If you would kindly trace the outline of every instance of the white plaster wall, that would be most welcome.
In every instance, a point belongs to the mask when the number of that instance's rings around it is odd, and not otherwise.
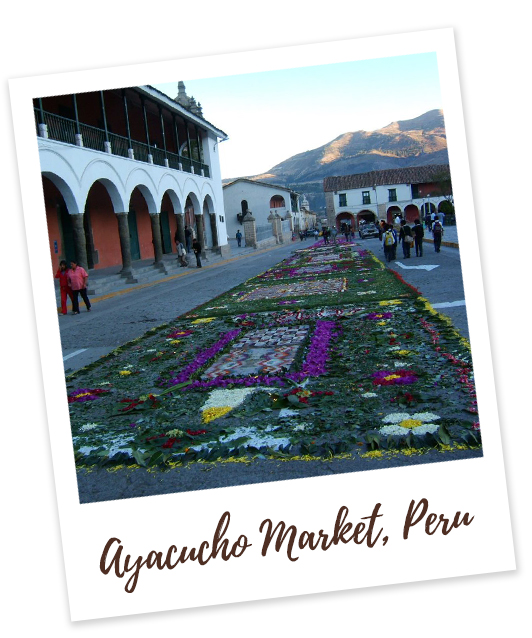
[[[209,136],[204,144],[205,163],[209,165],[211,174],[210,178],[145,163],[83,147],[76,146],[44,138],[38,138],[39,153],[42,173],[52,180],[62,193],[70,214],[76,214],[84,212],[86,197],[95,181],[100,180],[106,187],[110,195],[115,212],[124,212],[128,210],[131,194],[136,187],[140,187],[148,205],[149,213],[160,212],[163,195],[168,191],[176,213],[183,213],[186,200],[189,195],[195,202],[195,208],[202,213],[205,197],[209,195],[216,215],[220,245],[227,244],[225,222],[220,222],[220,217],[225,218],[220,170],[218,156],[213,150],[216,138]]]
[[[379,211],[379,217],[383,219],[383,210],[387,210],[393,206],[397,206],[404,212],[405,207],[411,204],[416,205],[420,210],[424,202],[430,202],[437,208],[440,202],[444,200],[444,197],[419,198],[412,201],[412,193],[410,184],[395,184],[389,185],[377,186],[376,191],[370,187],[355,189],[340,190],[333,195],[333,199],[335,216],[343,212],[348,212],[356,215],[363,210],[368,210],[377,214],[377,203]],[[369,191],[371,204],[362,204],[362,193]],[[397,201],[393,202],[388,201],[389,197],[389,189],[396,189]],[[339,206],[340,195],[345,193],[347,197],[347,206]]]
[[[227,232],[230,238],[234,238],[238,229],[243,233],[243,228],[238,221],[237,214],[241,213],[241,201],[245,199],[248,203],[248,209],[252,211],[257,226],[264,226],[270,223],[267,219],[272,209],[270,209],[270,200],[275,195],[279,195],[284,198],[285,203],[284,207],[274,209],[283,219],[290,208],[290,192],[273,187],[239,181],[235,183],[227,186],[223,189],[224,206],[226,213]]]

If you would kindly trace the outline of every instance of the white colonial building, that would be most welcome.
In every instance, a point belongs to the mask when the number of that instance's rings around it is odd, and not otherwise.
[[[134,280],[136,263],[152,259],[156,268],[165,270],[163,254],[175,252],[174,234],[185,244],[184,228],[189,226],[198,238],[204,252],[210,250],[223,253],[228,250],[218,146],[219,140],[227,140],[227,135],[203,118],[201,106],[186,96],[183,85],[179,82],[179,95],[173,99],[150,86],[145,86],[34,99],[34,106],[52,265],[55,270],[60,259],[74,259],[87,269],[121,268],[120,274],[130,282]]]
[[[343,176],[328,177],[324,179],[324,186],[328,226],[335,226],[339,229],[344,222],[357,230],[362,219],[366,221],[384,220],[391,223],[398,213],[407,221],[412,222],[417,218],[421,219],[427,213],[438,212],[442,204],[446,199],[441,192],[438,179],[442,174],[449,173],[449,165],[428,165],[428,166],[393,169]]]
[[[251,211],[256,223],[257,236],[261,237],[271,231],[272,216],[279,216],[282,221],[283,235],[294,230],[294,216],[299,214],[299,194],[288,188],[263,182],[240,178],[223,185],[224,208],[226,213],[226,222],[229,239],[234,239],[238,230],[243,231],[243,219],[247,211]]]

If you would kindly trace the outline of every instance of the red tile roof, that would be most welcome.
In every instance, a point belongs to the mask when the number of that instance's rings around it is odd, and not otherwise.
[[[428,183],[433,182],[436,175],[449,170],[449,164],[441,164],[437,165],[430,165],[418,167],[410,167],[395,169],[390,169],[343,176],[332,176],[324,179],[324,192],[333,191],[354,189],[377,186],[400,184],[409,184]]]

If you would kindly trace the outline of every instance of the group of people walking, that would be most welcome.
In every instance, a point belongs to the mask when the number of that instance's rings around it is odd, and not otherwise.
[[[195,239],[192,229],[186,224],[184,230],[186,248],[180,240],[177,229],[174,236],[174,240],[176,244],[177,254],[177,258],[180,264],[180,267],[189,267],[187,256],[193,251],[196,258],[196,264],[197,268],[202,268],[201,259],[201,252],[202,250],[201,245],[196,236]]]
[[[389,262],[396,259],[397,245],[401,243],[404,259],[411,257],[411,247],[415,247],[416,257],[423,257],[423,247],[424,229],[419,219],[415,219],[413,227],[409,225],[406,220],[400,218],[396,218],[397,226],[381,221],[380,239],[383,241],[383,247],[386,261]],[[432,222],[432,233],[435,252],[440,252],[441,244],[443,236],[443,227],[440,221],[437,219]]]
[[[83,267],[79,266],[75,261],[70,261],[70,268],[68,268],[66,260],[61,260],[59,267],[54,277],[59,279],[61,298],[61,315],[67,315],[67,299],[70,298],[72,305],[72,314],[76,315],[80,314],[79,303],[80,294],[86,306],[87,311],[91,311],[91,304],[89,300],[87,290],[88,274]]]

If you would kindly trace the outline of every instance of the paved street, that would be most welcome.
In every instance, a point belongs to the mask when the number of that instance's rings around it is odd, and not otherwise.
[[[293,242],[269,250],[261,251],[210,265],[206,261],[201,269],[190,267],[177,275],[146,286],[132,287],[113,296],[106,295],[102,300],[92,299],[92,312],[87,314],[84,305],[80,300],[81,315],[69,315],[59,317],[64,364],[66,373],[82,368],[108,353],[120,345],[137,337],[153,327],[169,321],[260,273],[287,257],[295,247],[306,246],[309,242]]]
[[[226,291],[284,259],[296,248],[308,247],[309,243],[294,243],[199,270],[191,269],[181,276],[99,301],[95,299],[92,312],[60,318],[65,368],[75,370],[95,360],[121,344],[143,334],[146,330],[172,319]],[[79,500],[83,503],[245,484],[312,476],[322,476],[368,469],[367,460],[364,466],[358,458],[327,461],[283,461],[263,459],[249,464],[233,463],[210,465],[197,464],[168,471],[149,469],[127,469],[110,473],[106,469],[78,470]],[[432,244],[424,243],[424,257],[404,259],[399,246],[397,261],[389,264],[404,280],[417,288],[441,312],[448,315],[464,336],[468,335],[459,253],[458,249],[442,246],[441,253],[435,253]],[[444,461],[442,455],[435,449],[417,460],[400,457],[377,460],[371,467],[395,467],[408,464]],[[376,238],[360,242],[364,247],[373,251],[379,259],[383,259],[381,244]],[[460,458],[473,458],[483,455],[479,449],[461,452]],[[445,460],[452,458],[453,453],[446,453]]]

